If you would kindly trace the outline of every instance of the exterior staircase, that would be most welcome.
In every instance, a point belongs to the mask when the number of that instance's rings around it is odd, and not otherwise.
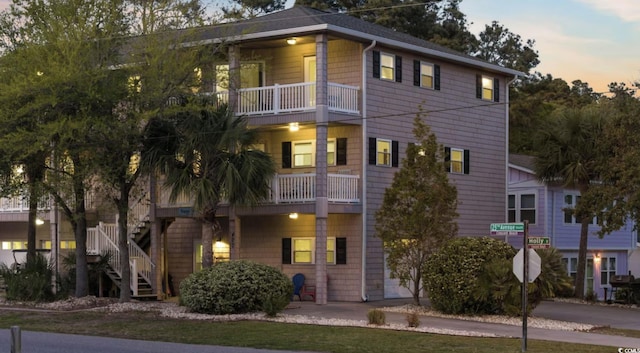
[[[151,285],[151,279],[156,268],[148,254],[137,244],[136,240],[148,239],[150,228],[148,219],[149,211],[149,203],[147,198],[143,196],[134,203],[129,212],[128,231],[128,237],[129,263],[131,278],[129,285],[133,298],[155,298],[156,296]],[[119,236],[117,223],[111,224],[100,222],[96,227],[87,229],[87,255],[101,255],[107,253],[111,254],[108,262],[109,267],[106,274],[120,290],[123,290],[121,269],[122,263],[118,243]]]

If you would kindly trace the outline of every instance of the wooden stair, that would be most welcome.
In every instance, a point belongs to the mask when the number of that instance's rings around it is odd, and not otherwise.
[[[131,299],[145,299],[149,300],[153,299],[157,299],[157,295],[153,293],[152,285],[142,277],[138,275],[138,294],[136,295],[132,292]],[[122,290],[122,279],[120,275],[110,266],[109,266],[105,273],[117,287],[120,290]]]

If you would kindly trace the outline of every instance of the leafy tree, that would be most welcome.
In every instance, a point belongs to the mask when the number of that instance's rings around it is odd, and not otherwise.
[[[576,281],[575,286],[575,297],[584,298],[584,287],[588,238],[588,227],[596,213],[595,205],[589,202],[589,193],[593,191],[592,185],[601,179],[598,163],[605,152],[600,144],[599,137],[603,132],[606,117],[602,108],[596,105],[579,108],[565,108],[554,111],[537,134],[536,138],[535,161],[535,171],[538,178],[545,183],[560,185],[567,188],[577,189],[582,196],[578,201],[573,212],[576,218],[581,224]]]
[[[608,109],[610,117],[605,125],[600,144],[608,153],[602,157],[599,163],[601,179],[591,196],[586,202],[592,203],[596,206],[598,221],[601,228],[598,235],[602,236],[623,226],[631,219],[637,224],[640,220],[640,169],[637,162],[640,157],[638,149],[640,142],[640,102],[634,95],[634,91],[622,84],[612,83],[609,88],[613,96],[601,103],[602,109]]]
[[[181,49],[179,43],[189,41],[193,32],[185,28],[175,36],[166,36],[155,33],[144,33],[140,40],[132,39],[127,43],[133,65],[121,67],[111,73],[118,81],[112,90],[120,92],[121,99],[112,113],[112,118],[93,125],[96,132],[94,140],[97,154],[102,157],[95,162],[95,169],[101,188],[118,211],[118,226],[121,282],[125,286],[130,282],[128,218],[132,199],[141,199],[146,185],[139,181],[139,177],[147,175],[149,171],[139,167],[139,159],[144,141],[144,127],[150,117],[167,108],[167,102],[170,98],[193,94],[191,89],[199,84],[193,70],[199,66],[200,50],[205,48]],[[168,1],[155,8],[155,2],[143,2],[130,13],[135,16],[130,22],[141,24],[127,29],[131,32],[144,31],[158,31],[175,28],[194,22],[203,22],[196,11],[184,12],[182,7],[199,8],[196,1],[190,1],[186,4],[180,1]],[[120,302],[130,301],[131,291],[120,288]]]
[[[216,108],[204,99],[195,98],[185,102],[185,106],[174,107],[152,118],[146,128],[147,144],[142,154],[142,162],[166,177],[165,185],[171,189],[170,199],[175,201],[180,194],[191,195],[198,217],[203,223],[202,241],[203,249],[203,268],[210,267],[213,262],[212,246],[213,232],[219,230],[216,213],[220,203],[226,200],[232,205],[252,205],[266,198],[270,189],[270,181],[275,173],[275,165],[270,155],[252,148],[256,142],[257,130],[247,128],[247,118],[237,117],[224,105]]]
[[[25,168],[33,181],[44,180],[44,169],[49,168],[44,188],[50,192],[72,225],[75,236],[78,261],[76,296],[87,296],[88,282],[86,260],[86,221],[84,199],[92,172],[91,153],[93,126],[92,120],[110,118],[112,109],[119,98],[112,93],[113,81],[108,69],[114,62],[115,38],[122,38],[122,2],[97,0],[90,2],[80,0],[66,1],[59,0],[39,1],[14,0],[10,8],[2,13],[3,53],[2,57],[3,79],[0,100],[9,104],[3,107],[3,118],[7,119],[12,130],[3,137],[25,149],[16,161],[29,164]],[[52,160],[45,164],[52,151],[56,154],[57,164]],[[30,195],[33,203],[39,195]]]
[[[539,64],[538,53],[533,48],[536,41],[529,39],[524,43],[519,35],[510,32],[507,28],[495,21],[490,25],[486,25],[484,31],[479,34],[478,48],[475,56],[490,62],[527,73],[533,68]]]
[[[395,175],[391,186],[385,190],[382,206],[376,213],[376,233],[383,241],[392,278],[398,278],[401,285],[411,290],[415,304],[419,306],[422,277],[428,257],[447,241],[456,235],[458,227],[454,220],[458,215],[456,211],[457,203],[457,192],[455,186],[450,184],[444,163],[442,146],[438,145],[435,135],[421,119],[423,114],[419,113],[414,120],[414,134],[418,144],[408,146],[407,156],[402,163],[402,167]]]
[[[533,137],[538,129],[544,126],[547,117],[555,110],[561,108],[579,108],[597,102],[601,96],[593,92],[588,83],[577,80],[570,85],[565,81],[548,74],[544,76],[537,72],[518,81],[511,87],[510,92],[509,140],[510,144],[509,149],[511,153],[531,154],[535,146]]]
[[[281,10],[285,8],[286,0],[232,0],[230,5],[221,7],[220,9],[223,13],[223,17],[227,19],[243,19],[254,18],[258,16],[272,12]]]

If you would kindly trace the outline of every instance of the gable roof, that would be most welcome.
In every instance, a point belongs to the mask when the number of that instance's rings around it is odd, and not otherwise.
[[[509,154],[509,166],[529,173],[534,174],[535,164],[535,157],[526,155],[516,154]]]
[[[197,30],[195,42],[206,43],[213,43],[225,41],[245,41],[271,39],[278,37],[300,36],[321,33],[335,34],[341,37],[346,37],[368,44],[374,41],[380,45],[411,51],[453,62],[505,75],[516,76],[524,76],[523,72],[502,67],[433,43],[375,24],[341,13],[325,11],[303,6],[295,6],[288,9],[247,20],[218,25],[203,27]]]

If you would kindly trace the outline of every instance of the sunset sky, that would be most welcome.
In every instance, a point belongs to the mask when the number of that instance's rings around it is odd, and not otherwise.
[[[606,92],[609,82],[623,82],[629,85],[635,81],[640,81],[640,0],[537,0],[533,1],[517,0],[464,0],[461,4],[461,11],[466,14],[472,32],[477,35],[486,25],[496,20],[512,32],[521,36],[523,40],[532,39],[536,41],[535,48],[539,52],[541,64],[533,70],[572,82],[577,79],[588,82],[596,92]],[[11,1],[0,0],[0,9],[5,8]]]

